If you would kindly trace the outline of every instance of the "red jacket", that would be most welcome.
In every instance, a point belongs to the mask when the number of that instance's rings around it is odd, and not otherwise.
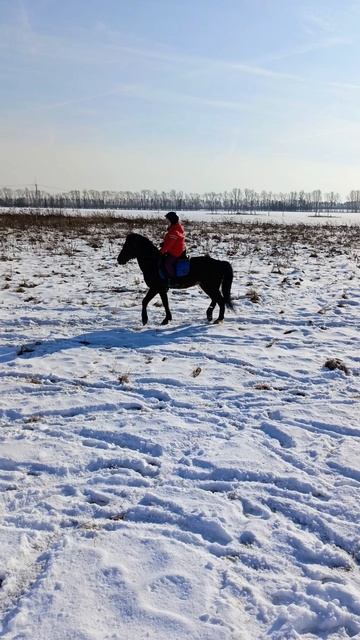
[[[160,250],[161,254],[167,253],[175,257],[179,257],[185,250],[185,244],[184,229],[180,223],[175,223],[170,226],[164,238],[162,246]]]

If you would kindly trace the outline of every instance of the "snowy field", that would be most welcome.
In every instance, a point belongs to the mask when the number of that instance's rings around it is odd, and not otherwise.
[[[201,210],[197,211],[178,211],[180,219],[190,221],[225,222],[245,224],[252,223],[303,224],[332,226],[347,225],[360,225],[360,212],[340,211],[325,213],[318,215],[313,212],[296,212],[292,211],[278,212],[271,211],[267,212],[228,213],[224,212],[213,212]],[[163,219],[166,211],[143,210],[125,210],[77,209],[65,209],[61,210],[8,207],[0,207],[0,213],[9,213],[13,214],[38,212],[43,213],[56,213],[60,211],[65,215],[89,217],[93,215],[106,217],[110,215],[121,218],[125,216],[129,218],[145,218],[151,220]]]
[[[360,228],[340,225],[290,227],[204,221],[186,225],[191,255],[206,253],[233,263],[235,313],[228,312],[222,326],[204,322],[209,299],[197,288],[169,292],[173,324],[159,327],[164,314],[156,299],[149,306],[149,326],[140,324],[141,300],[146,290],[136,261],[120,268],[115,261],[130,227],[159,242],[165,225],[119,219],[115,225],[85,223],[68,227],[1,221],[0,260],[1,283],[0,400],[0,581],[1,637],[16,640],[275,640],[360,638],[360,386],[359,311]],[[325,368],[330,358],[340,358],[346,370]]]

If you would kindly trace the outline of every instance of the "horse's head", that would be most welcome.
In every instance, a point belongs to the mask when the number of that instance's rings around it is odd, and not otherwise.
[[[136,233],[129,233],[122,249],[117,259],[118,263],[121,265],[125,264],[130,260],[135,258],[155,261],[157,262],[159,251],[148,238]]]
[[[128,261],[137,257],[137,251],[136,234],[130,233],[127,237],[122,249],[117,259],[118,264],[123,265],[127,263]]]

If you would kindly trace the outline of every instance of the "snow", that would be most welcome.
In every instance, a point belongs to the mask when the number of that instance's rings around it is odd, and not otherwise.
[[[239,240],[234,253],[234,226],[223,224],[221,241],[207,240],[213,256],[232,261],[235,274],[233,289],[236,312],[228,312],[222,326],[204,322],[209,299],[197,288],[169,293],[174,322],[162,328],[163,308],[151,303],[147,328],[140,324],[141,300],[146,290],[136,261],[119,268],[115,260],[126,235],[102,228],[103,242],[97,249],[84,237],[32,242],[14,232],[1,244],[0,397],[0,588],[1,636],[15,640],[108,640],[139,639],[254,640],[335,639],[360,637],[360,457],[359,248],[350,229],[324,231],[323,241],[296,242],[275,247],[259,233],[254,244]],[[350,373],[324,368],[327,358],[341,358]],[[260,301],[255,305],[246,294],[255,289]]]
[[[251,211],[243,212],[209,211],[203,210],[183,210],[178,212],[182,220],[215,222],[247,223],[251,222],[260,223],[297,224],[336,226],[341,225],[360,225],[360,211],[334,211],[317,213],[310,211]],[[161,210],[144,210],[130,209],[126,210],[112,209],[73,209],[65,208],[61,210],[48,208],[38,208],[0,207],[0,213],[14,214],[19,213],[27,213],[31,215],[34,211],[42,213],[61,213],[65,215],[88,217],[93,215],[106,217],[110,215],[115,217],[142,218],[153,220],[164,218],[166,212]]]

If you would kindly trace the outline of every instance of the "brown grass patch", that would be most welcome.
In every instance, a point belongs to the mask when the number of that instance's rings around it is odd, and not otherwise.
[[[330,358],[325,361],[324,367],[332,371],[337,369],[343,371],[346,375],[350,375],[350,371],[346,364],[339,358]]]

